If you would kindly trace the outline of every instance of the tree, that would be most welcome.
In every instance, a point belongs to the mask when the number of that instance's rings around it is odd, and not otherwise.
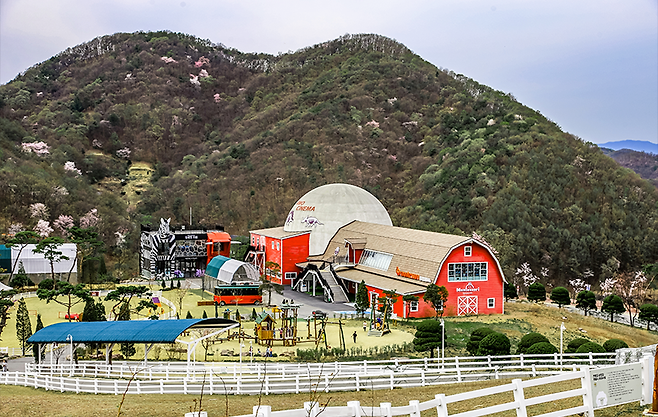
[[[188,310],[186,315],[186,319],[193,319],[193,317],[190,311]]]
[[[64,244],[64,240],[59,237],[48,237],[38,242],[33,252],[43,254],[44,258],[48,260],[51,268],[51,277],[55,281],[54,264],[64,260],[69,260],[69,257],[63,254],[59,249],[60,246]]]
[[[543,284],[539,282],[535,282],[528,287],[528,300],[536,302],[542,301],[546,301],[546,292],[545,288]]]
[[[39,356],[39,349],[35,346],[32,347],[33,351],[33,354],[35,359],[35,363],[41,363],[45,357],[45,350],[43,349],[42,348]],[[44,327],[40,314],[37,314],[37,319],[36,323],[35,332],[36,333]]]
[[[578,293],[576,299],[576,307],[584,311],[584,315],[587,316],[588,312],[594,310],[592,311],[597,311],[596,298],[595,294],[591,291],[583,290]]]
[[[566,288],[562,287],[555,287],[551,292],[551,301],[552,301],[558,304],[559,308],[562,308],[563,305],[569,305],[571,302],[571,300],[569,292]]]
[[[6,245],[9,248],[16,246],[19,248],[14,264],[11,269],[10,274],[9,281],[11,281],[15,270],[20,258],[22,251],[30,244],[36,244],[40,238],[39,234],[33,231],[22,231],[17,233],[11,238],[7,240]]]
[[[419,301],[419,297],[411,294],[405,294],[407,295],[403,295],[403,302],[405,303],[406,313],[406,317],[409,318],[410,314],[411,305],[412,303],[416,303]]]
[[[173,290],[174,294],[175,300],[178,306],[178,310],[177,315],[179,318],[179,314],[182,314],[183,301],[188,292],[190,285],[186,280],[184,286],[180,286],[180,281],[178,281],[179,285],[178,287]]]
[[[620,339],[614,339],[614,338],[606,341],[602,346],[604,348],[606,352],[614,352],[619,349],[624,349],[629,347],[627,343],[624,341]]]
[[[388,320],[392,313],[393,309],[393,305],[397,302],[398,298],[398,294],[397,294],[395,289],[391,290],[383,290],[384,296],[378,298],[379,306],[380,304],[379,310]]]
[[[4,328],[7,324],[9,317],[9,310],[14,304],[11,298],[18,292],[15,290],[9,290],[5,291],[0,289],[0,336]]]
[[[363,279],[358,285],[356,294],[355,299],[355,309],[360,316],[362,317],[365,312],[370,306],[370,301],[368,296],[368,292],[366,284]]]
[[[517,299],[518,297],[518,293],[515,285],[511,283],[505,283],[504,286],[504,296],[507,302],[510,299]]]
[[[640,306],[639,318],[647,322],[647,329],[649,331],[650,323],[654,323],[658,327],[658,306],[651,304],[646,303]]]
[[[443,286],[438,286],[434,284],[429,284],[426,289],[425,295],[422,297],[425,301],[430,303],[436,313],[435,320],[438,320],[438,317],[443,315],[444,310],[448,299],[448,290]]]
[[[487,327],[483,327],[474,330],[471,334],[469,341],[467,342],[466,349],[471,355],[476,356],[478,352],[480,343],[482,339],[495,331]]]
[[[121,303],[121,307],[118,314],[117,319],[119,321],[126,321],[130,320],[130,312],[129,301],[123,301],[119,302]],[[125,358],[128,358],[132,356],[136,353],[136,350],[133,343],[121,343],[120,350]]]
[[[567,353],[575,353],[581,345],[582,345],[591,341],[583,338],[577,338],[575,339],[574,339],[569,342],[565,351]]]
[[[416,332],[415,337],[413,340],[414,349],[419,352],[423,352],[430,351],[430,356],[432,359],[434,350],[442,345],[442,334],[440,321],[432,320],[424,320],[416,326]]]
[[[78,284],[74,286],[68,282],[64,281],[56,281],[54,290],[40,289],[37,290],[37,294],[38,298],[46,301],[47,304],[53,301],[67,308],[67,314],[69,322],[72,320],[71,313],[71,308],[76,305],[89,299],[91,296],[88,291],[84,288],[82,284]],[[60,300],[59,297],[65,297],[65,300]]]
[[[510,353],[511,344],[509,339],[506,335],[497,332],[493,332],[485,337],[480,343],[477,355],[480,356],[509,355]]]
[[[83,265],[88,265],[100,259],[104,243],[98,239],[98,234],[95,229],[95,227],[83,228],[74,226],[68,229],[70,243],[76,243],[76,256],[70,271],[69,271],[67,280],[70,281],[72,270],[76,264],[75,260],[79,266],[78,271],[78,276],[82,277],[82,271]]]
[[[283,285],[272,282],[268,276],[268,272],[270,276],[278,276],[280,273],[280,267],[278,263],[270,261],[267,261],[265,264],[266,273],[260,276],[260,280],[259,293],[261,296],[265,290],[268,294],[268,305],[271,305],[271,300],[272,292],[275,292],[279,294],[283,294]]]
[[[519,343],[517,347],[517,354],[521,354],[525,353],[531,346],[537,343],[545,342],[549,342],[546,337],[536,332],[532,332],[527,334],[523,336]]]
[[[558,352],[558,348],[548,342],[539,342],[534,344],[527,349],[526,354],[530,355],[543,354],[553,354]]]
[[[576,351],[576,353],[604,353],[606,352],[604,348],[600,345],[594,342],[588,341],[588,342],[581,345]]]
[[[18,272],[15,274],[13,278],[9,280],[9,285],[15,288],[19,288],[21,289],[25,287],[34,284],[29,278],[24,268],[22,260],[21,262],[20,260]]]
[[[649,280],[643,272],[627,272],[618,274],[614,285],[615,293],[622,299],[624,307],[629,314],[629,322],[631,327],[634,327],[634,320],[638,313],[638,307],[646,301],[647,296],[647,292],[653,282],[653,278]]]
[[[604,298],[601,310],[602,311],[610,314],[610,321],[613,322],[614,320],[614,314],[620,314],[626,311],[624,307],[623,300],[617,295],[612,294]]]
[[[129,286],[122,286],[108,293],[104,301],[114,301],[115,303],[112,307],[111,311],[116,320],[120,320],[119,315],[122,309],[128,309],[128,321],[131,313],[140,314],[141,311],[145,309],[149,309],[153,312],[150,316],[152,319],[157,317],[157,305],[152,302],[151,298],[152,294],[147,286]],[[131,307],[131,302],[133,298],[139,298],[139,302],[133,307]]]
[[[102,302],[99,301],[95,302],[91,297],[86,300],[85,306],[82,314],[81,321],[85,322],[102,321],[106,321],[105,311],[105,307]]]
[[[27,341],[29,337],[33,334],[32,329],[31,322],[29,316],[29,312],[26,306],[25,300],[21,298],[17,309],[16,318],[16,335],[22,350],[22,354],[25,355],[26,349],[29,345]]]

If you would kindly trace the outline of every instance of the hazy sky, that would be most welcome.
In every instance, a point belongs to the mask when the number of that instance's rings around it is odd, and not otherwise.
[[[186,33],[247,52],[287,52],[336,38],[346,33],[374,33],[394,38],[434,65],[461,73],[493,88],[512,94],[522,103],[540,111],[567,131],[594,143],[631,139],[658,142],[658,0],[442,0],[396,1],[227,0],[0,0],[0,83],[7,83],[23,70],[66,49],[99,36],[119,32],[166,30]]]

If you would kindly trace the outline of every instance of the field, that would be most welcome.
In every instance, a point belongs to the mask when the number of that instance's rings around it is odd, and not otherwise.
[[[649,332],[645,330],[574,313],[569,313],[563,309],[525,302],[506,303],[504,315],[457,317],[445,317],[446,329],[446,356],[467,355],[465,347],[472,331],[476,328],[486,326],[505,334],[511,339],[513,352],[522,336],[533,331],[545,335],[555,346],[559,347],[560,339],[560,324],[564,321],[566,329],[564,333],[564,345],[574,338],[581,337],[587,338],[600,344],[611,338],[618,338],[625,341],[632,347],[646,346],[655,343],[658,339],[656,332]],[[347,349],[354,348],[364,352],[388,345],[400,345],[413,341],[414,321],[408,323],[401,321],[392,327],[392,333],[381,337],[369,337],[363,332],[361,320],[343,320],[343,331]],[[34,326],[36,322],[36,312],[39,312],[45,325],[66,321],[61,313],[65,311],[64,307],[53,302],[48,304],[34,297],[25,299]],[[198,290],[189,290],[183,299],[182,319],[189,311],[195,319],[202,317],[204,309],[208,317],[214,317],[214,306],[197,306],[197,301],[211,299],[209,294]],[[16,335],[14,316],[15,310],[12,310],[10,319],[1,336],[0,346],[19,347]],[[236,360],[232,357],[220,357],[219,352],[225,349],[232,350],[238,355],[239,345],[236,340],[217,343],[211,347],[209,360]],[[339,347],[339,332],[337,324],[331,324],[327,326],[328,346]],[[296,347],[274,346],[274,352],[278,354],[299,348],[306,349],[315,348],[315,343],[302,342]],[[154,360],[168,359],[163,349],[155,348],[150,354],[149,359]],[[305,321],[300,321],[297,334],[306,341],[308,328]],[[238,310],[242,316],[251,317],[253,306],[239,306]],[[175,290],[164,292],[163,296],[177,305]],[[251,334],[254,323],[246,320],[243,324],[246,334]],[[202,347],[198,345],[196,353],[198,360],[203,360],[204,354]],[[137,345],[136,358],[143,357],[143,346]],[[82,312],[84,304],[79,304],[71,310],[77,313]],[[351,334],[357,331],[357,343],[353,343]],[[105,301],[106,308],[109,313],[112,304]],[[254,308],[258,312],[264,310],[261,305]],[[227,307],[234,313],[237,307]],[[243,355],[249,349],[247,341]],[[224,307],[218,312],[221,318],[223,311]],[[255,354],[259,347],[254,345]],[[312,323],[309,329],[314,332]],[[337,319],[329,320],[336,323]]]

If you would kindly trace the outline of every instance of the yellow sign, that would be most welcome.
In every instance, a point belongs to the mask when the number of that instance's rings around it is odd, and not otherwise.
[[[396,267],[396,273],[399,277],[400,276],[417,280],[421,279],[419,278],[421,277],[417,274],[414,274],[409,272],[405,272],[400,270],[399,267]]]

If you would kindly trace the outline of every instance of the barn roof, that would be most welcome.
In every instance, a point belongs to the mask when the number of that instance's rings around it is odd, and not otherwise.
[[[219,318],[208,318],[206,319],[151,320],[108,321],[88,322],[72,322],[58,323],[45,327],[34,334],[27,341],[31,343],[63,343],[70,342],[69,334],[72,338],[74,343],[174,343],[179,335],[188,329],[209,328],[222,328],[237,324],[234,320]]]

